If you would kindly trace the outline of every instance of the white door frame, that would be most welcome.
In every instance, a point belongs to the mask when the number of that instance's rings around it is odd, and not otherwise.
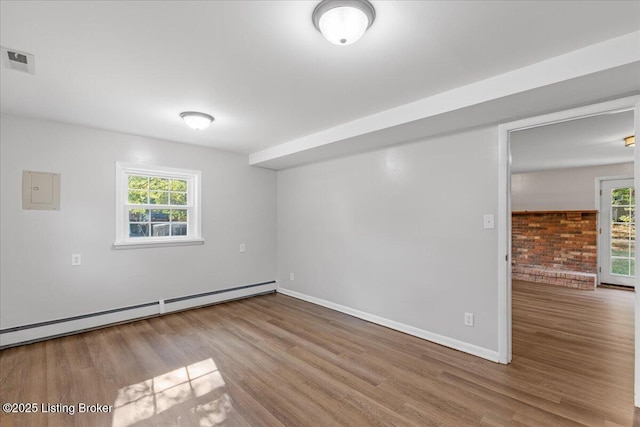
[[[498,354],[500,363],[507,364],[511,362],[512,356],[512,313],[511,300],[512,294],[511,271],[511,206],[510,195],[511,159],[509,138],[512,131],[521,130],[608,113],[627,111],[635,109],[635,134],[640,136],[640,96],[631,96],[597,104],[520,120],[499,125],[498,130],[498,259]],[[640,327],[635,327],[635,405],[640,407]],[[640,188],[640,149],[634,149],[634,172],[636,188]],[[635,292],[635,323],[640,326],[640,292]],[[640,273],[636,277],[636,289],[640,289],[639,283]],[[640,240],[640,227],[636,232],[636,241]],[[636,210],[640,204],[640,198],[636,198]],[[636,251],[636,265],[640,257]]]

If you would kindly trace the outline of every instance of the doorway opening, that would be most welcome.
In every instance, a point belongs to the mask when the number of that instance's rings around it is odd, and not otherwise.
[[[510,139],[514,132],[591,117],[624,112],[631,112],[637,117],[640,110],[640,96],[634,96],[593,105],[504,124],[499,126],[499,207],[498,216],[499,250],[503,255],[498,264],[499,286],[499,359],[501,363],[510,363],[512,359],[512,255],[512,244],[511,173],[511,148]],[[636,348],[635,355],[636,370],[635,381],[635,390],[640,391],[640,350],[638,346],[640,332],[636,329],[635,344]],[[631,272],[631,259],[635,268],[636,257],[635,248],[632,252],[629,247],[631,239],[627,239],[627,255],[621,255],[619,250],[615,256],[627,259],[627,266]],[[640,163],[640,155],[636,152],[634,156],[633,174],[636,178],[634,187],[638,187]],[[638,233],[635,229],[635,214],[633,227],[626,221],[634,236],[634,243]],[[640,394],[636,393],[635,402],[636,406],[640,406]],[[638,305],[638,292],[633,295],[636,308]],[[636,118],[634,132],[637,133],[640,126]],[[638,310],[634,309],[635,322],[638,323]],[[636,200],[624,206],[628,208],[634,204],[634,215]],[[596,212],[601,209],[593,203],[592,210]],[[556,161],[548,156],[548,161]],[[599,276],[594,280],[599,283]],[[632,283],[637,284],[637,277]]]

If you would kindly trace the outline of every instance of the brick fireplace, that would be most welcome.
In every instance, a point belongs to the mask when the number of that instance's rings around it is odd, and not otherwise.
[[[512,275],[513,279],[581,289],[594,290],[597,282],[597,211],[587,210],[583,211],[530,211],[512,212]]]

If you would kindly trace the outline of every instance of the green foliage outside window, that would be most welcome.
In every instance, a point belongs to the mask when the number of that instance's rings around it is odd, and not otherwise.
[[[145,207],[129,209],[129,237],[144,237],[155,236],[186,235],[188,213],[186,209],[173,209],[172,206],[186,206],[188,201],[187,191],[188,185],[186,180],[136,175],[129,175],[128,180],[128,203],[132,205],[155,205],[164,206],[168,208],[150,209]]]
[[[130,175],[128,179],[128,203],[133,204],[175,205],[187,205],[187,181],[185,180]]]
[[[635,276],[635,192],[634,188],[614,188],[611,193],[611,273],[626,276]]]

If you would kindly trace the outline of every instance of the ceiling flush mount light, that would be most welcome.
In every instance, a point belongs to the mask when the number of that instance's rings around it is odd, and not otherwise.
[[[188,111],[187,112],[183,112],[179,115],[190,128],[197,130],[201,130],[206,128],[214,121],[214,117],[210,115],[204,113]]]
[[[625,147],[635,147],[635,136],[633,135],[629,136],[624,138]]]
[[[330,42],[337,45],[347,45],[356,42],[373,23],[375,19],[375,9],[369,1],[365,0],[323,0],[315,9],[312,15],[312,19],[315,26],[323,35]]]

